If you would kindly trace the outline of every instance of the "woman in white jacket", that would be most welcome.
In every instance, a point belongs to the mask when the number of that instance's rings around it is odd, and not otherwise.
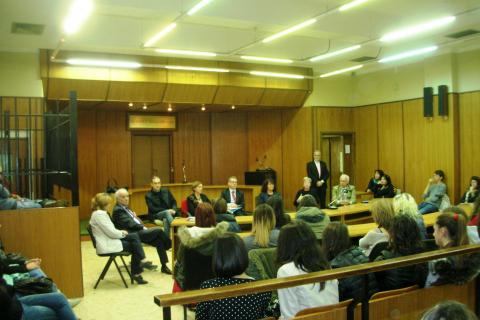
[[[157,268],[151,262],[146,260],[145,254],[141,242],[137,233],[129,233],[124,230],[120,230],[116,229],[106,210],[111,201],[111,197],[105,193],[98,193],[92,200],[92,210],[94,210],[91,216],[90,223],[93,235],[96,241],[96,250],[98,254],[105,254],[126,251],[131,253],[131,271],[133,280],[139,284],[144,284],[149,283],[140,276],[144,268],[151,269]]]

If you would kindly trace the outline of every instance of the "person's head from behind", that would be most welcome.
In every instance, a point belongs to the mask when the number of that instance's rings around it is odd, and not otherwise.
[[[293,262],[296,267],[306,272],[312,272],[330,269],[329,264],[324,254],[323,253],[314,233],[310,227],[304,221],[295,221],[286,225],[281,228],[278,240],[277,253],[277,261],[280,265]]]
[[[463,304],[456,301],[447,300],[439,303],[429,310],[422,316],[421,320],[478,320],[477,316],[471,311]]]
[[[229,189],[235,190],[236,189],[238,184],[238,180],[236,176],[230,176],[228,179],[228,185]]]
[[[389,230],[390,240],[390,249],[394,252],[401,255],[408,255],[418,253],[422,251],[423,244],[422,243],[419,228],[415,219],[407,215],[399,214],[393,218],[391,226]]]
[[[384,175],[384,171],[380,169],[376,169],[378,170],[375,170],[374,175],[374,179],[376,180],[380,180],[383,175]]]
[[[470,182],[470,187],[474,189],[474,190],[478,190],[480,186],[480,177],[476,176],[472,176]]]
[[[372,217],[375,223],[377,223],[378,227],[384,229],[388,231],[390,229],[393,219],[395,215],[393,206],[391,201],[384,199],[378,199],[372,203],[371,207]]]
[[[342,174],[339,179],[339,183],[340,187],[347,187],[349,183],[349,179],[350,179],[348,175],[346,174]]]
[[[212,227],[216,225],[216,221],[214,212],[212,207],[210,203],[199,203],[196,209],[195,210],[195,224],[197,227],[201,227],[205,228]]]
[[[268,247],[269,243],[270,236],[270,232],[274,229],[276,223],[275,216],[273,209],[267,204],[261,204],[256,207],[253,216],[252,233],[255,237],[256,244],[260,247]]]
[[[305,191],[309,191],[311,187],[312,181],[312,179],[308,177],[304,177],[303,180],[303,187]]]
[[[351,244],[347,226],[345,224],[338,222],[330,222],[326,227],[323,232],[322,241],[322,248],[324,253],[329,261],[333,259],[339,254],[344,251],[350,248]]]
[[[413,196],[407,193],[403,193],[396,195],[393,199],[393,207],[396,215],[397,214],[406,214],[411,216],[415,218],[419,216],[418,207],[418,206]]]
[[[268,193],[266,192],[270,192],[271,193],[276,191],[276,188],[275,183],[272,178],[269,178],[265,179],[262,185],[261,192]]]
[[[285,220],[284,214],[285,214],[284,204],[283,200],[280,196],[274,195],[267,200],[267,204],[273,209],[275,216],[276,222],[283,221]],[[281,224],[285,224],[285,222]]]
[[[391,177],[389,175],[385,174],[381,176],[380,183],[381,185],[386,187],[391,185]]]
[[[467,222],[466,214],[464,210],[458,207],[449,207],[442,211],[442,213],[438,216],[434,226],[434,236],[436,244],[441,248],[453,247],[467,244],[469,243],[466,226]]]
[[[203,185],[202,182],[198,181],[194,181],[192,184],[192,190],[194,193],[201,194],[203,189]]]
[[[161,183],[161,179],[157,176],[153,176],[151,182],[151,187],[154,192],[159,192],[161,188],[162,184]]]
[[[228,209],[226,200],[222,198],[216,200],[213,207],[215,214],[223,214],[227,213],[227,209]]]
[[[212,259],[212,265],[213,271],[216,277],[225,278],[231,278],[244,273],[247,268],[249,263],[248,254],[243,240],[237,235],[233,233],[226,233],[221,235],[215,240]]]
[[[107,211],[108,207],[111,205],[112,199],[110,195],[106,193],[98,193],[92,198],[91,203],[91,208],[93,211],[98,210],[102,210]]]
[[[127,190],[123,188],[119,188],[115,193],[115,198],[117,203],[124,206],[128,206],[129,204],[129,194]]]
[[[299,206],[299,208],[308,207],[317,207],[318,209],[318,204],[314,197],[311,195],[308,194],[304,196],[303,197],[300,201]]]
[[[432,178],[435,183],[443,182],[445,179],[445,174],[443,170],[435,170]]]

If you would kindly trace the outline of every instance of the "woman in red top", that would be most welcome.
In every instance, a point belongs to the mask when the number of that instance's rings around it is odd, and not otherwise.
[[[479,224],[480,206],[480,197],[477,197],[473,205],[472,215],[472,219],[471,220],[468,224],[468,226],[478,226]]]

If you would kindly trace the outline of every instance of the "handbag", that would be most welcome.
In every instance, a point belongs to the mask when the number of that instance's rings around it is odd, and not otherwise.
[[[53,281],[49,278],[44,277],[36,278],[30,277],[32,278],[23,279],[15,282],[14,285],[15,292],[24,295],[29,295],[47,293],[53,293]]]

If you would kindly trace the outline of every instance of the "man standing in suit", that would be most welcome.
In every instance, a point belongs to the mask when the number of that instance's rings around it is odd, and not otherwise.
[[[228,211],[236,216],[240,215],[244,215],[245,204],[244,193],[238,190],[237,191],[237,186],[238,182],[237,177],[231,176],[228,180],[228,188],[221,192],[220,197],[226,200],[227,204]]]
[[[327,186],[326,182],[329,177],[329,172],[325,162],[320,160],[321,158],[321,153],[319,150],[315,150],[313,154],[313,161],[307,163],[307,173],[308,177],[312,179],[312,187],[314,192],[318,195],[318,199],[320,200],[320,204],[321,208],[326,208],[326,192]]]
[[[167,235],[160,229],[154,228],[147,229],[139,217],[128,207],[129,203],[129,192],[125,189],[121,188],[115,192],[116,204],[113,210],[112,219],[116,228],[120,230],[125,230],[131,233],[136,232],[139,236],[142,243],[145,243],[156,247],[159,258],[162,265],[161,272],[167,274],[172,274],[171,270],[167,267],[168,259],[166,252],[171,246],[171,242]]]
[[[145,196],[146,203],[148,208],[148,212],[150,219],[154,221],[158,226],[159,222],[157,220],[163,221],[165,235],[170,236],[170,225],[174,218],[177,214],[177,203],[175,199],[167,187],[162,188],[161,179],[155,175],[152,179],[151,184],[152,189]]]

